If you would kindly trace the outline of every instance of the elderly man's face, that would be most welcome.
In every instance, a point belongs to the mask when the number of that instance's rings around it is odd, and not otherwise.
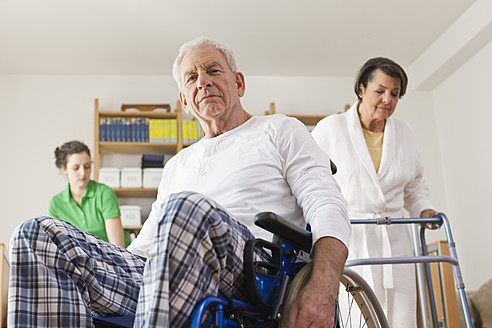
[[[184,57],[180,66],[180,75],[182,87],[180,94],[180,99],[186,112],[190,113],[199,118],[206,120],[215,120],[223,118],[227,118],[228,112],[240,107],[239,97],[244,96],[244,76],[240,73],[233,73],[230,68],[224,55],[218,50],[213,47],[207,46],[191,49]]]

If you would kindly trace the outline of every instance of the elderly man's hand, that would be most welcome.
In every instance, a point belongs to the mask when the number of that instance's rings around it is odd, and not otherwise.
[[[313,327],[318,328],[332,328],[335,314],[335,298],[325,286],[332,284],[333,282],[324,281],[322,282],[311,279],[290,306],[288,328],[295,328]],[[339,281],[337,278],[335,284],[339,285]]]
[[[313,248],[313,269],[311,277],[308,282],[290,306],[288,328],[302,328],[306,327],[315,328],[332,328],[335,314],[335,301],[339,287],[339,281],[348,252],[347,248],[342,242],[337,239],[329,237],[323,237],[316,242]]]

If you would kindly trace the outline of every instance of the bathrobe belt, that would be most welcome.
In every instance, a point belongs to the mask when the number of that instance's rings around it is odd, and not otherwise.
[[[378,257],[392,257],[391,243],[390,242],[388,232],[388,225],[384,225],[380,226],[381,230],[381,248],[378,253],[380,256]],[[350,219],[375,219],[387,217],[401,217],[400,213],[391,213],[394,215],[388,215],[388,213],[350,213]],[[393,277],[393,272],[392,265],[382,265],[383,279],[383,288],[388,289],[394,288]],[[367,236],[367,224],[362,224],[363,234]]]

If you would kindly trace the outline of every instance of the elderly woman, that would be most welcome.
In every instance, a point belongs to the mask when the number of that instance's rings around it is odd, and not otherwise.
[[[359,71],[355,84],[355,92],[359,100],[344,113],[327,117],[319,122],[312,132],[314,139],[338,166],[338,171],[335,177],[348,203],[349,216],[353,219],[383,216],[402,217],[406,208],[411,217],[428,217],[436,213],[429,199],[429,194],[423,178],[423,166],[411,128],[404,122],[392,116],[399,100],[406,92],[407,76],[403,69],[395,62],[386,58],[374,58],[367,61]],[[416,294],[414,265],[365,266],[359,270],[372,286],[386,313],[391,327],[416,327]],[[407,227],[400,225],[392,226],[354,226],[350,245],[349,258],[358,258],[392,256],[412,256],[412,244]]]

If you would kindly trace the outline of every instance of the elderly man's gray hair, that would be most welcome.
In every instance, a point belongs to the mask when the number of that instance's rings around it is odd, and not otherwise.
[[[237,72],[237,67],[232,50],[231,50],[225,45],[213,40],[206,38],[198,38],[187,42],[180,47],[178,54],[174,62],[172,72],[173,76],[177,83],[180,90],[181,90],[181,78],[179,74],[179,68],[184,57],[191,49],[207,46],[213,47],[220,51],[225,57],[232,72],[235,73]]]

